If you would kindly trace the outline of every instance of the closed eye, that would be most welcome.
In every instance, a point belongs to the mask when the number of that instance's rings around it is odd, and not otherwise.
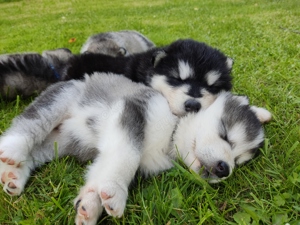
[[[226,132],[225,134],[219,136],[224,140],[224,141],[229,142],[228,137]]]
[[[220,137],[230,145],[232,149],[235,147],[235,144],[229,140],[227,134],[223,135],[220,135]]]
[[[224,121],[222,119],[221,122],[221,133],[219,134],[222,139],[228,143],[231,147],[232,149],[234,146],[234,145],[228,138],[227,132]]]

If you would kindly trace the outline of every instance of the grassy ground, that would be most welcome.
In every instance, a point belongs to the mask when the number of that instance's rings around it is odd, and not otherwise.
[[[191,38],[205,42],[220,49],[235,59],[234,72],[234,93],[249,95],[251,103],[268,108],[273,113],[273,121],[265,126],[266,134],[266,142],[261,155],[251,163],[236,170],[231,178],[221,184],[210,186],[204,183],[179,165],[175,168],[158,176],[144,180],[138,179],[131,191],[124,216],[120,219],[114,219],[105,215],[100,219],[102,224],[227,224],[300,224],[300,127],[300,2],[296,0],[216,0],[165,1],[161,0],[143,1],[116,0],[110,1],[99,0],[71,1],[47,0],[26,0],[20,1],[0,0],[0,54],[19,52],[36,52],[59,47],[68,47],[76,54],[88,36],[99,32],[126,29],[134,29],[146,35],[158,45],[167,44],[179,38]],[[0,224],[42,224],[73,224],[75,213],[71,203],[83,182],[83,176],[86,165],[81,165],[73,158],[63,158],[48,164],[33,173],[23,194],[19,197],[10,197],[0,190]],[[31,100],[21,100],[8,103],[0,101],[0,134],[8,127],[13,117],[19,113]],[[70,38],[76,38],[75,42],[69,43]]]

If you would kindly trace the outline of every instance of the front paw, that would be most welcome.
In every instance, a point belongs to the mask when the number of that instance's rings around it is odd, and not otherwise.
[[[100,197],[102,202],[102,204],[105,208],[106,212],[110,215],[116,217],[120,217],[123,215],[125,208],[128,195],[128,193],[127,189],[123,189],[117,182],[109,181],[101,185],[100,193]]]
[[[1,183],[3,186],[3,190],[8,194],[12,196],[19,195],[20,195],[24,188],[26,182],[28,178],[29,174],[23,172],[22,168],[19,168],[1,164],[0,167],[0,171]]]
[[[0,179],[2,186],[3,184],[3,190],[8,194],[12,196],[19,195],[20,195],[24,188],[26,182],[30,174],[30,172],[29,168],[24,165],[24,163],[18,162],[13,159],[7,157],[2,154],[3,152],[0,151]]]
[[[76,217],[75,221],[76,225],[94,225],[96,224],[98,219],[102,213],[103,209],[102,204],[101,206],[101,201],[96,190],[92,187],[88,187],[86,186],[81,189],[80,193],[76,198],[74,201],[74,205],[76,212]]]

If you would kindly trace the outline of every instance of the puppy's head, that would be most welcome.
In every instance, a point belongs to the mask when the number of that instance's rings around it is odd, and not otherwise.
[[[266,109],[250,106],[246,97],[238,96],[234,96],[229,93],[221,93],[211,106],[195,115],[194,119],[190,124],[195,127],[191,130],[195,132],[190,132],[191,148],[190,154],[194,154],[194,160],[191,166],[196,172],[201,172],[202,176],[208,179],[210,183],[215,183],[227,178],[231,175],[233,170],[236,166],[247,162],[257,156],[259,149],[262,145],[264,140],[264,135],[262,123],[269,121],[271,119],[271,115]]]
[[[94,40],[92,39],[88,41],[86,45],[81,51],[81,52],[86,54],[93,53],[100,54],[109,55],[113,57],[124,57],[130,55],[130,54],[126,49],[124,46],[120,46],[120,44],[115,41],[108,36],[107,38],[102,38]]]
[[[223,90],[227,91],[231,89],[231,78],[230,74],[232,67],[234,61],[230,58],[225,56],[222,52],[207,45],[193,40],[188,39],[186,40],[179,40],[164,48],[158,50],[154,52],[152,61],[153,69],[153,76],[150,85],[151,86],[162,93],[167,99],[173,113],[179,116],[182,116],[190,112],[197,112],[201,108],[207,108],[214,100],[217,94]]]
[[[61,63],[65,63],[73,56],[71,51],[69,49],[65,48],[59,48],[57,49],[44,51],[42,54],[43,57],[48,59],[48,61],[54,63],[52,64],[56,64],[57,63],[52,61],[60,61]]]

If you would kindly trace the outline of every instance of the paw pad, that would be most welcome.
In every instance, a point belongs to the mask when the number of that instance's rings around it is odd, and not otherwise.
[[[107,200],[108,199],[112,197],[110,196],[105,192],[102,191],[100,194],[100,195],[103,200]]]
[[[75,209],[77,214],[76,217],[75,221],[76,225],[92,225],[96,224],[97,221],[103,210],[100,199],[97,193],[94,188],[90,188],[86,187],[87,188],[82,188],[81,192],[75,201]]]
[[[16,189],[17,187],[14,183],[10,182],[9,182],[7,186],[12,189]]]

